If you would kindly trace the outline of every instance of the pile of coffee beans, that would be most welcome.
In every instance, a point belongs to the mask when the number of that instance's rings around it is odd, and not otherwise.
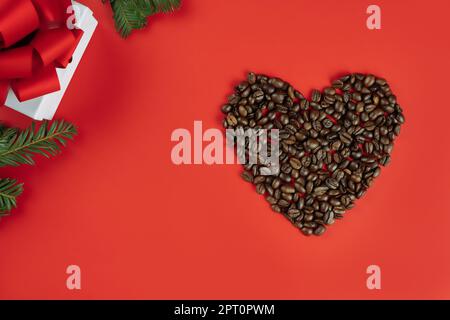
[[[263,195],[274,211],[282,214],[286,217],[306,235],[322,235],[328,226],[344,216],[348,209],[352,208],[356,199],[361,198],[380,172],[380,167],[389,164],[394,140],[399,134],[401,126],[405,120],[402,110],[386,81],[371,74],[349,74],[333,81],[332,85],[322,90],[313,90],[309,100],[289,84],[281,79],[253,73],[249,73],[247,79],[236,86],[235,93],[228,97],[228,102],[222,108],[222,112],[226,115],[223,124],[225,128],[241,129],[279,129],[279,159],[281,169],[277,175],[262,175],[262,171],[267,169],[263,163],[246,164],[242,176],[246,181],[255,184],[257,193]]]

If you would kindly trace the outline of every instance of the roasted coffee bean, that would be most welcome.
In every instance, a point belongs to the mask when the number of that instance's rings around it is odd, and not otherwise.
[[[282,89],[285,83],[280,79],[278,78],[272,78],[269,80],[269,84],[273,85],[275,88]]]
[[[278,205],[283,208],[289,207],[290,203],[290,202],[283,199],[281,199],[278,201]]]
[[[317,227],[317,223],[312,221],[312,220],[310,221],[312,222],[305,222],[303,225],[308,228],[312,228],[313,229]],[[312,219],[314,219],[314,216],[315,215],[310,215],[313,217]]]
[[[290,99],[294,100],[298,97],[297,96],[295,92],[295,89],[291,86],[288,87],[288,92],[287,90],[289,98],[292,98]]]
[[[332,86],[337,89],[339,89],[343,87],[344,83],[342,80],[335,80],[332,82]]]
[[[334,178],[327,178],[325,182],[328,187],[328,188],[333,189],[337,189],[339,186],[339,182]]]
[[[370,113],[376,109],[377,107],[376,105],[372,104],[368,104],[364,107],[364,111],[368,113]]]
[[[303,197],[301,197],[297,202],[297,206],[296,204],[297,209],[302,210],[304,208],[305,202]]]
[[[221,111],[222,109],[222,112],[226,114],[232,111],[233,109],[233,107],[231,105],[227,104],[226,104],[222,107]]]
[[[274,190],[270,185],[266,184],[266,190],[270,196],[273,196],[274,194]]]
[[[266,176],[259,175],[259,176],[254,177],[253,183],[255,184],[259,184],[264,182],[266,180]]]
[[[317,226],[317,228],[315,228],[313,232],[315,236],[316,235],[321,235],[325,232],[326,228],[322,225],[318,225],[320,226]]]
[[[248,171],[244,171],[241,175],[244,180],[248,182],[253,182],[253,177],[252,173]]]
[[[274,103],[281,104],[283,103],[285,96],[286,95],[278,93],[274,93],[271,95],[271,99]],[[280,111],[281,111],[279,107],[278,109]]]
[[[329,202],[331,204],[329,205],[336,206],[340,206],[341,204],[341,202],[336,198],[331,198]]]
[[[247,110],[247,108],[243,106],[239,106],[238,111],[239,109],[239,113],[242,117],[246,117],[248,113]]]
[[[236,126],[238,123],[237,119],[233,114],[229,113],[226,119],[227,122],[229,126]]]
[[[250,72],[248,75],[248,80],[249,84],[254,84],[256,81],[256,77],[255,73]]]
[[[282,193],[281,195],[282,199],[283,199],[290,202],[293,201],[293,194],[287,193]]]
[[[330,119],[326,118],[322,121],[323,126],[328,129],[332,127],[333,127],[334,124]]]
[[[295,208],[292,208],[288,210],[288,215],[292,218],[296,218],[300,216],[301,215],[301,211]]]
[[[288,183],[290,183],[292,179],[291,176],[291,175],[286,174],[282,172],[279,176],[282,181]]]
[[[289,185],[284,185],[280,187],[282,192],[290,194],[295,193],[295,188]]]
[[[320,211],[324,213],[325,213],[329,210],[330,206],[328,202],[325,201],[327,201],[326,196],[320,204]]]
[[[305,188],[305,193],[309,194],[313,192],[312,191],[314,188],[314,183],[312,181],[308,181]]]
[[[346,145],[350,145],[352,141],[352,137],[349,133],[345,132],[341,132],[339,136],[340,141]]]
[[[239,95],[235,94],[233,94],[228,97],[228,101],[231,105],[235,105],[239,102],[240,98]]]
[[[368,154],[372,154],[374,150],[374,146],[372,142],[368,142],[368,141],[364,143],[364,151]]]
[[[269,196],[267,198],[266,196],[266,200],[272,205],[273,205],[277,203],[277,199],[273,198],[275,197]]]
[[[313,195],[316,196],[320,196],[326,193],[327,192],[329,188],[325,186],[320,186],[322,187],[316,187],[313,191]]]
[[[301,184],[297,182],[297,183],[294,184],[294,186],[297,192],[298,191],[300,193],[304,193],[302,194],[306,193],[306,191],[305,187]]]
[[[336,94],[336,90],[334,89],[335,88],[329,87],[324,89],[324,93],[327,95],[334,95]]]
[[[358,175],[355,174],[351,175],[350,179],[351,177],[351,179],[354,183],[358,183],[361,182],[361,177]]]
[[[255,185],[257,193],[266,195],[266,199],[274,211],[284,215],[306,235],[322,235],[326,229],[325,225],[333,224],[335,220],[342,218],[346,211],[354,206],[355,200],[363,196],[376,177],[380,175],[381,167],[389,163],[394,139],[400,134],[401,126],[405,120],[403,112],[385,79],[375,77],[374,75],[350,74],[332,82],[331,87],[327,87],[322,91],[312,90],[310,101],[282,79],[249,73],[245,81],[240,82],[221,109],[225,116],[223,122],[225,128],[241,132],[251,129],[260,137],[261,129],[279,129],[279,149],[277,153],[281,170],[272,171],[265,159],[258,157],[258,164],[245,164],[241,175],[243,179]],[[247,150],[238,149],[238,155],[246,159],[260,152],[261,148],[249,140],[238,141],[237,137],[229,137],[236,146],[245,147]],[[269,144],[277,144],[272,139],[264,138]]]
[[[379,176],[379,175],[381,171],[380,167],[377,167],[374,171],[372,176],[375,177]]]
[[[314,89],[312,92],[311,100],[314,102],[319,102],[321,98],[321,94],[320,91]]]
[[[384,115],[384,111],[380,108],[378,108],[376,109],[371,112],[370,111],[369,118],[372,120],[374,120],[378,117],[382,115]]]
[[[264,194],[266,190],[264,184],[260,183],[262,184],[257,184],[256,186],[256,190],[258,194]]]
[[[281,198],[281,191],[279,189],[275,189],[274,192],[273,196],[278,200]]]
[[[373,75],[367,75],[364,80],[364,84],[366,87],[370,87],[375,83],[376,79]]]
[[[292,168],[297,169],[297,170],[301,168],[301,161],[297,158],[291,158],[290,157],[289,162],[292,167]]]
[[[315,139],[308,139],[307,144],[308,148],[311,150],[312,150],[316,149],[319,145],[319,141]]]
[[[273,86],[266,83],[264,85],[263,83],[262,89],[264,92],[265,93],[270,95],[271,94],[275,92],[275,87],[273,87]]]
[[[247,87],[248,89],[249,83],[247,81],[244,81],[242,82],[236,87],[238,91],[244,91]]]
[[[252,97],[254,98],[255,102],[261,102],[264,98],[264,92],[261,90],[257,90],[259,91],[254,92]]]
[[[280,184],[281,184],[281,180],[277,178],[275,178],[272,183],[272,188],[276,189],[279,188]]]
[[[279,206],[275,204],[271,206],[272,210],[276,212],[281,213],[281,209],[280,206]]]
[[[328,225],[330,225],[334,223],[334,213],[333,211],[329,211],[327,212],[326,212],[323,218],[323,222]]]

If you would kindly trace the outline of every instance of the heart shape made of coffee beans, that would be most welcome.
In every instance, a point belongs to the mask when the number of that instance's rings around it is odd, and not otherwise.
[[[257,193],[262,194],[275,212],[281,213],[306,235],[321,235],[326,231],[326,226],[343,217],[346,211],[354,206],[355,200],[361,198],[379,174],[381,166],[386,166],[389,162],[394,140],[399,135],[401,126],[405,120],[402,110],[385,79],[369,74],[349,74],[333,81],[332,85],[321,90],[312,90],[311,98],[307,99],[287,82],[280,79],[259,74],[249,73],[247,79],[236,86],[235,93],[228,97],[228,103],[222,107],[222,112],[226,115],[223,124],[226,129],[279,129],[279,157],[280,171],[275,175],[265,175],[261,172],[268,169],[263,162],[243,164],[244,170],[242,177],[247,181],[255,184]]]

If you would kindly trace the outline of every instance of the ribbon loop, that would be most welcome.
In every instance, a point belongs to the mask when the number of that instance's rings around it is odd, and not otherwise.
[[[9,79],[14,79],[19,78],[28,77],[32,76],[33,68],[33,48],[28,45],[28,46],[11,49],[0,53],[0,79],[4,80]]]
[[[40,23],[38,15],[32,2],[28,0],[8,0],[0,5],[0,31],[1,47],[7,48],[21,40],[38,28]]]
[[[32,0],[36,8],[41,24],[44,28],[48,28],[61,27],[65,24],[68,17],[67,12],[67,8],[72,5],[71,0]]]
[[[19,101],[29,100],[61,89],[55,67],[64,68],[68,65],[81,37],[83,32],[77,29],[69,30],[65,24],[68,17],[68,7],[72,5],[71,0],[1,0],[0,5],[0,104],[4,104],[5,98],[5,88],[11,86]]]
[[[12,88],[16,95],[19,101],[25,101],[42,95],[46,93],[54,92],[60,90],[60,85],[56,70],[54,67],[50,67],[41,69],[38,73],[29,78],[12,81]]]
[[[61,27],[61,28],[46,30],[38,33],[33,40],[31,44],[36,51],[38,55],[42,62],[43,66],[47,66],[49,65],[59,58],[63,56],[74,47],[75,42],[75,38],[73,34],[70,30],[65,27]]]

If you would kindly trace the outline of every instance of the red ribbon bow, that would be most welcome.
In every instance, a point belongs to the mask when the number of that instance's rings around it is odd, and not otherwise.
[[[73,13],[67,14],[67,8],[72,5],[71,0],[0,0],[0,105],[4,104],[10,85],[20,102],[60,90],[60,85],[55,68],[66,68],[69,63],[83,33],[81,29],[70,30],[67,26],[67,21]]]

